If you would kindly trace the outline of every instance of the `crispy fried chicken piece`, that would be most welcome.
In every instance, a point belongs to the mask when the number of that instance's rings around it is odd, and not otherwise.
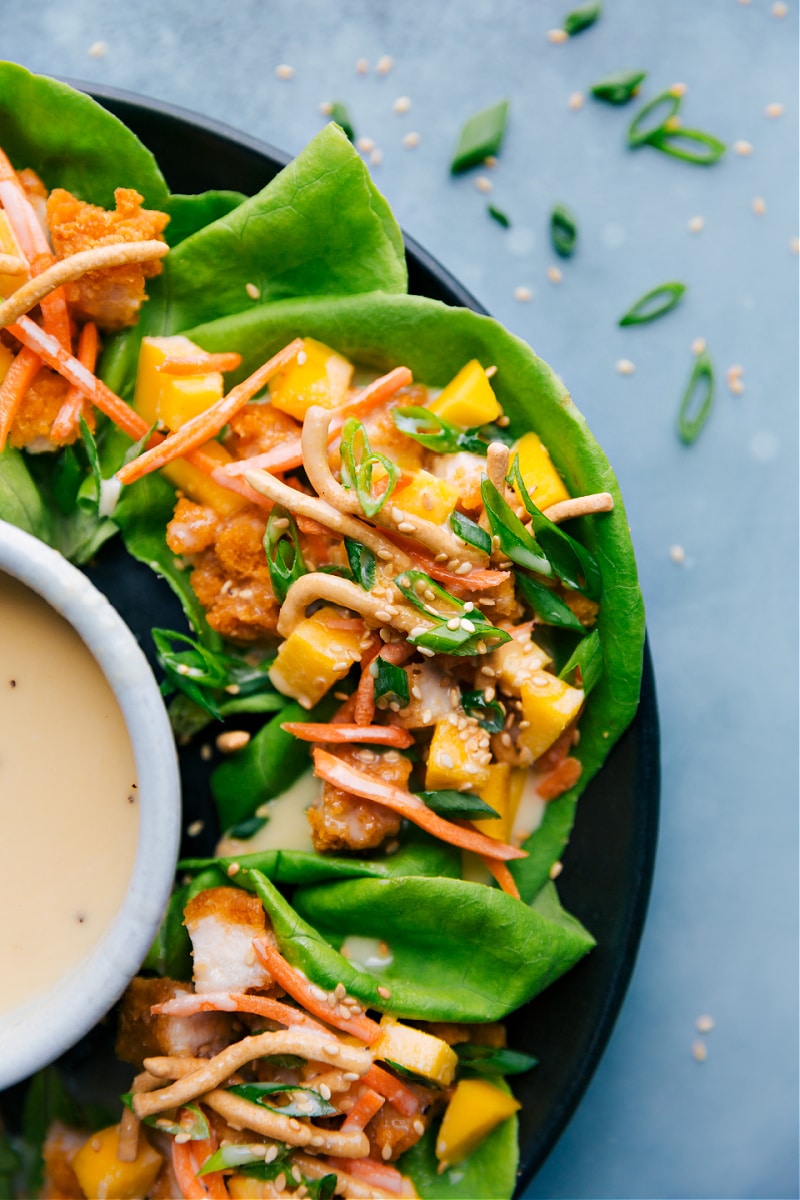
[[[49,1126],[42,1150],[44,1165],[44,1180],[40,1195],[48,1200],[83,1200],[84,1193],[79,1184],[71,1165],[73,1157],[86,1141],[88,1134],[68,1127],[59,1120],[54,1120]]]
[[[272,983],[272,977],[256,958],[252,948],[253,939],[266,934],[266,919],[263,907],[258,899],[237,888],[219,887],[205,890],[192,899],[185,908],[184,921],[192,941],[194,965],[193,969],[195,988],[198,993],[215,991],[238,992],[268,988]]]
[[[252,642],[276,634],[279,607],[273,592],[263,542],[267,520],[260,509],[252,506],[220,520],[215,541],[198,556],[191,578],[191,585],[207,613],[209,624],[225,638],[235,642]],[[170,522],[167,535],[172,548],[180,544],[177,528]],[[179,505],[181,523],[185,523],[189,515],[188,502],[182,500]]]
[[[121,1002],[116,1047],[117,1057],[141,1070],[144,1057],[164,1055],[209,1057],[223,1049],[231,1039],[234,1018],[229,1014],[218,1012],[201,1013],[186,1017],[151,1015],[150,1006],[164,1002],[176,996],[193,994],[191,985],[168,979],[135,977],[126,991]]]
[[[263,453],[285,442],[300,437],[301,425],[291,417],[277,409],[267,402],[260,403],[255,402],[247,405],[231,419],[229,433],[225,439],[225,446],[234,457],[243,459]]]
[[[394,836],[400,828],[400,817],[389,809],[325,783],[320,801],[306,811],[314,846],[318,852],[371,849],[378,846],[388,837]],[[381,754],[369,750],[344,747],[337,749],[337,756],[366,774],[403,788],[407,783],[412,764],[410,760],[394,751]]]
[[[366,1126],[365,1131],[372,1145],[377,1147],[381,1161],[394,1160],[419,1141],[436,1113],[443,1109],[446,1101],[446,1094],[414,1083],[405,1083],[416,1095],[419,1102],[419,1111],[412,1116],[402,1114],[387,1100]],[[385,1147],[389,1148],[390,1154],[385,1151]]]
[[[33,451],[58,449],[49,436],[51,427],[66,397],[69,385],[60,375],[46,367],[41,367],[21,402],[9,434],[9,442],[16,448],[25,447]],[[90,423],[94,427],[93,415]]]
[[[24,168],[16,173],[29,202],[32,206],[42,228],[46,233],[46,212],[47,190],[43,182],[36,172],[29,168]]]
[[[133,189],[119,187],[115,191],[116,210],[112,212],[81,201],[64,189],[55,188],[47,199],[47,220],[55,254],[59,259],[94,246],[160,238],[169,219],[166,213],[141,208],[143,197]],[[145,279],[159,274],[163,268],[160,260],[147,263],[127,265],[90,272],[65,288],[68,303],[79,320],[92,320],[104,331],[118,330],[135,323],[145,295]]]
[[[481,481],[486,468],[486,459],[476,454],[466,451],[461,451],[452,455],[427,454],[426,468],[437,477],[446,480],[458,488],[460,495],[458,505],[464,512],[474,514],[482,508]]]
[[[194,502],[182,497],[177,502],[172,519],[167,527],[166,538],[169,549],[176,555],[196,555],[209,548],[214,542],[219,530],[221,520],[220,516],[214,509]]]

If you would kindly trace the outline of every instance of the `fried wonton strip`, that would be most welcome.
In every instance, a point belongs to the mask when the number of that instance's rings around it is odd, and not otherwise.
[[[178,995],[165,1002],[151,1006],[151,1014],[183,1017],[210,1011],[233,1012],[245,1012],[263,1016],[281,1023],[290,1028],[300,1026],[326,1033],[325,1027],[301,1010],[271,998],[247,993],[221,993],[194,993]]]
[[[89,272],[133,263],[148,262],[162,257],[168,253],[169,248],[164,242],[154,239],[92,247],[54,262],[15,291],[4,301],[0,303],[0,328],[6,327],[40,303],[44,305],[46,298],[67,283],[73,282]]]
[[[312,572],[300,577],[290,587],[279,615],[278,631],[283,638],[287,637],[305,616],[306,609],[315,600],[322,599],[360,613],[366,618],[378,625],[389,625],[407,634],[417,630],[421,633],[433,628],[437,622],[425,618],[422,614],[406,605],[387,604],[385,597],[379,597],[350,581],[322,572]]]
[[[333,1034],[295,1028],[290,1030],[263,1033],[243,1038],[207,1061],[203,1068],[196,1070],[169,1086],[152,1093],[133,1097],[133,1111],[141,1118],[185,1103],[216,1087],[242,1066],[260,1057],[272,1055],[296,1055],[307,1060],[319,1061],[351,1071],[360,1077],[369,1069],[372,1061],[368,1051],[341,1043]]]
[[[575,497],[554,504],[543,510],[546,517],[556,524],[572,518],[599,512],[611,512],[614,507],[614,499],[610,493],[602,492]]]
[[[78,431],[80,419],[83,414],[85,400],[83,394],[72,384],[51,428],[50,439],[58,445],[71,440]],[[96,326],[93,322],[88,322],[81,328],[77,353],[78,361],[91,372],[95,371],[98,347],[98,338]]]
[[[13,360],[0,386],[0,452],[4,449],[8,436],[26,392],[31,385],[41,365],[41,359],[29,348],[23,347]]]
[[[214,1089],[202,1097],[202,1102],[223,1117],[229,1125],[238,1130],[249,1130],[294,1146],[309,1147],[317,1152],[330,1153],[341,1157],[364,1158],[369,1154],[369,1140],[362,1130],[357,1128],[335,1130],[323,1129],[293,1118],[287,1118],[265,1107],[220,1089]]]
[[[139,1136],[141,1122],[129,1108],[124,1107],[121,1118],[118,1138],[117,1159],[121,1162],[134,1162],[138,1156]],[[146,1070],[134,1077],[131,1089],[133,1093],[148,1092],[161,1086],[161,1080]]]

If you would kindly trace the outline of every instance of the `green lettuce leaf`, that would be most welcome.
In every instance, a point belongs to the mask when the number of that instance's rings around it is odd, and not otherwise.
[[[517,1132],[517,1119],[516,1115],[503,1122],[481,1143],[465,1161],[440,1173],[435,1151],[438,1123],[431,1126],[421,1140],[398,1159],[396,1165],[398,1170],[412,1178],[420,1196],[428,1200],[473,1200],[479,1196],[482,1200],[507,1200],[514,1192],[519,1154]]]

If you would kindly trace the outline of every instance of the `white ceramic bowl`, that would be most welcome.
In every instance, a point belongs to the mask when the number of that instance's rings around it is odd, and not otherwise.
[[[0,1089],[24,1078],[72,1046],[108,1011],[141,965],[159,925],[172,887],[180,834],[180,784],[174,741],[157,683],[134,636],[104,596],[81,573],[57,552],[6,522],[0,521],[0,570],[38,593],[76,630],[103,671],[121,709],[133,749],[138,781],[139,831],[135,861],[126,896],[118,914],[93,948],[52,988],[0,1017]]]

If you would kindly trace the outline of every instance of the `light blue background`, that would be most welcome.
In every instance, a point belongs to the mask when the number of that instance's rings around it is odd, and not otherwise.
[[[607,1053],[572,1123],[528,1192],[537,1198],[797,1197],[797,264],[789,243],[797,233],[797,3],[781,20],[768,0],[606,0],[602,22],[563,46],[545,37],[571,7],[567,0],[406,0],[402,3],[311,0],[139,0],[136,5],[108,0],[0,0],[0,53],[33,69],[125,88],[199,111],[295,153],[320,129],[319,102],[337,98],[348,103],[358,133],[372,137],[384,156],[373,172],[403,226],[563,375],[619,474],[638,554],[659,692],[662,725],[663,795],[661,838],[650,913],[633,982]],[[567,102],[601,75],[627,66],[648,70],[645,98],[677,82],[687,83],[684,123],[754,146],[749,158],[731,153],[711,170],[689,166],[647,150],[628,152],[623,137],[632,112],[589,101],[577,112]],[[489,198],[514,222],[507,232],[490,220],[472,174],[453,181],[446,170],[459,126],[470,113],[506,95],[511,105],[508,132]],[[674,433],[677,406],[692,365],[691,342],[704,336],[717,370],[717,403],[696,446],[682,447]],[[652,326],[620,331],[614,321],[641,293],[666,279],[681,279],[690,288],[680,309]],[[559,286],[548,282],[547,212],[559,199],[579,215],[580,245]],[[695,1019],[706,1012],[715,1018],[704,1063],[694,1061]],[[724,373],[734,363],[744,367],[742,395],[729,392]],[[373,67],[384,53],[394,58],[392,73],[378,78]],[[295,67],[291,82],[275,78],[279,62]],[[392,111],[399,95],[413,101],[404,117]],[[518,285],[533,288],[528,305],[513,299]],[[402,147],[404,132],[422,136],[416,150]],[[623,356],[636,365],[625,378],[614,367]],[[771,102],[786,106],[778,120],[764,115]],[[364,78],[354,68],[361,56],[372,66]],[[682,565],[669,556],[675,544],[686,551]],[[692,235],[686,225],[703,216],[703,231]],[[95,42],[107,43],[103,58],[88,53]],[[763,216],[751,211],[756,195],[766,202]]]

